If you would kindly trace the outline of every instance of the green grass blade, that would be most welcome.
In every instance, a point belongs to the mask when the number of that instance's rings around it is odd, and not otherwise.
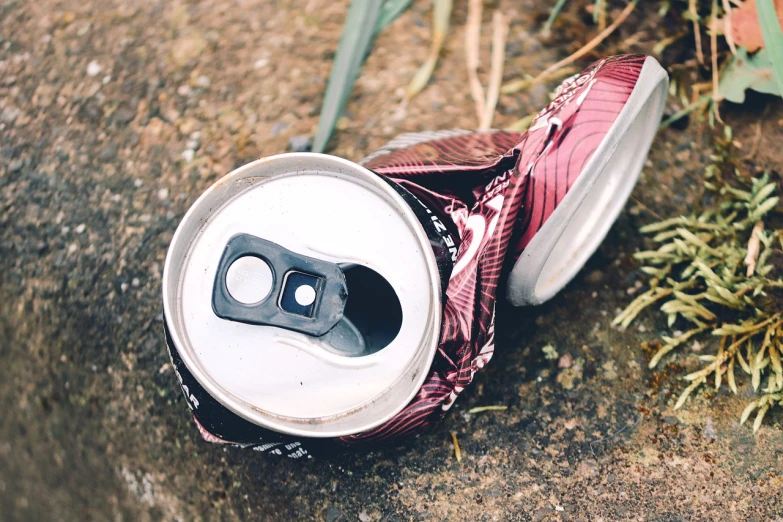
[[[362,65],[372,43],[383,0],[353,0],[350,5],[322,104],[318,127],[312,148],[312,152],[323,152],[338,120],[342,114]]]
[[[413,0],[385,0],[382,5],[380,14],[375,26],[375,35],[381,32],[385,27],[391,23],[403,12],[409,7]]]
[[[558,0],[544,25],[543,32],[544,35],[549,35],[550,31],[553,24],[560,12],[566,4],[567,0]]]
[[[688,116],[692,112],[708,104],[712,99],[708,96],[701,96],[698,100],[685,107],[661,123],[660,128],[663,129],[669,126],[684,117]]]
[[[780,93],[783,94],[783,34],[775,8],[773,0],[757,0],[756,5],[758,18],[765,46],[768,51],[769,58],[772,63],[773,74],[777,81]]]

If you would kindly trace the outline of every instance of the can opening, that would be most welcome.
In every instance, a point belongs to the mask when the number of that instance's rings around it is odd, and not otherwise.
[[[390,283],[379,273],[363,265],[352,264],[342,267],[348,292],[348,297],[345,308],[344,317],[335,328],[333,335],[341,337],[340,341],[330,338],[330,345],[341,355],[352,357],[362,357],[378,352],[390,344],[396,337],[402,327],[402,310],[400,300]]]

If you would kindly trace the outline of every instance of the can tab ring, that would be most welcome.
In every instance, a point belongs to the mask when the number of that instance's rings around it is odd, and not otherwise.
[[[212,294],[212,307],[217,317],[248,324],[279,327],[314,336],[322,336],[331,330],[343,317],[348,292],[344,274],[337,264],[297,254],[275,243],[247,234],[237,234],[228,241],[218,266]]]

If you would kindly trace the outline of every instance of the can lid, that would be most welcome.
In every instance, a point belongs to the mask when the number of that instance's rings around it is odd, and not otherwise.
[[[168,252],[163,279],[164,310],[172,341],[187,368],[208,393],[233,412],[260,426],[285,433],[315,437],[333,437],[358,433],[386,422],[408,404],[423,382],[437,346],[440,327],[440,284],[435,257],[424,229],[401,197],[384,181],[366,169],[346,160],[320,154],[299,153],[274,156],[245,165],[222,178],[195,202],[177,229]],[[324,319],[325,328],[304,326],[302,321],[284,325],[266,313],[273,308],[283,309],[282,318]],[[340,296],[340,284],[347,289],[347,301],[321,317],[322,295]],[[376,322],[378,316],[398,321],[396,331],[385,331],[390,323],[362,325],[365,316]],[[378,313],[353,313],[357,307]]]
[[[556,206],[540,212],[551,211],[540,229],[527,231],[533,236],[526,244],[510,273],[507,284],[507,297],[513,305],[535,305],[549,300],[574,277],[601,243],[624,206],[637,181],[660,122],[667,93],[668,75],[655,59],[646,57],[637,80],[627,100],[604,136],[596,135],[596,127],[588,124],[590,119],[607,114],[606,103],[613,103],[611,85],[592,86],[593,90],[603,92],[597,102],[591,104],[588,95],[591,84],[586,82],[571,103],[582,104],[575,109],[577,119],[580,111],[591,116],[563,131],[568,130],[573,143],[581,144],[588,140],[601,139],[599,144],[582,168],[576,172],[567,172],[571,164],[554,173],[562,181],[576,179],[559,202],[556,183],[548,193],[545,184],[543,199],[554,200],[541,204]],[[554,147],[545,153],[556,155]],[[523,212],[534,212],[533,208],[524,208]],[[531,174],[535,182],[536,171]],[[620,76],[620,81],[629,81]]]

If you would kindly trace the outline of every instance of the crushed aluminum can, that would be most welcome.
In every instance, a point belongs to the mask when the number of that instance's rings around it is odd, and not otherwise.
[[[506,296],[514,305],[538,304],[549,299],[574,277],[604,238],[636,183],[659,123],[667,91],[668,76],[654,59],[639,54],[605,58],[561,85],[553,102],[534,119],[528,132],[437,131],[402,135],[358,164],[320,154],[286,154],[256,161],[225,176],[206,192],[187,213],[173,238],[164,269],[163,292],[167,342],[174,366],[203,438],[213,442],[229,442],[291,457],[309,457],[314,447],[384,440],[418,433],[441,416],[493,355],[495,303],[503,282]]]

